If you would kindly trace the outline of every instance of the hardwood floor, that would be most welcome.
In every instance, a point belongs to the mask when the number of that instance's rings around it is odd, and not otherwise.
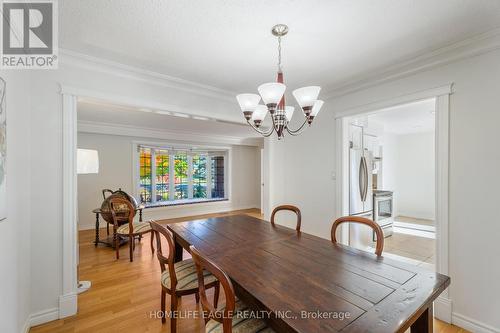
[[[121,332],[125,333],[144,332],[169,332],[169,322],[163,325],[160,319],[155,317],[160,308],[160,269],[156,256],[152,256],[149,245],[149,234],[137,245],[134,254],[134,262],[129,262],[128,253],[128,244],[123,248],[120,260],[116,260],[113,249],[100,246],[96,249],[93,244],[94,236],[93,229],[79,232],[80,250],[80,262],[79,271],[81,280],[89,280],[93,283],[90,290],[78,296],[78,315],[31,328],[30,332],[34,333],[105,332]],[[178,322],[178,332],[204,332],[203,319],[181,318]],[[201,218],[217,216],[240,214],[244,213],[261,218],[259,210],[250,210],[175,219],[160,221],[164,223],[172,223]],[[467,333],[464,329],[435,320],[434,332],[443,333]],[[186,313],[199,309],[194,296],[181,297],[180,310]],[[101,229],[101,234],[105,236],[105,229]],[[167,296],[167,310],[169,300]]]
[[[434,270],[435,256],[435,239],[433,239],[411,235],[395,233],[391,236],[384,239],[384,253],[387,257],[391,254],[401,257],[411,259],[406,262],[424,267],[430,270]]]
[[[435,221],[433,220],[416,218],[404,216],[397,216],[395,219],[396,221],[401,222],[407,223],[416,224],[427,226],[435,226]]]

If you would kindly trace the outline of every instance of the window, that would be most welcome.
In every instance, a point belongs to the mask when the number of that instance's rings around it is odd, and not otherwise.
[[[151,198],[152,190],[152,183],[151,179],[152,175],[151,170],[151,149],[147,148],[140,148],[140,177],[139,181],[140,187],[140,200],[144,203],[148,203],[152,202],[152,196]]]
[[[195,155],[192,162],[193,168],[193,198],[207,198],[207,156],[201,155]]]
[[[212,198],[224,198],[224,156],[212,156],[211,159],[211,179],[212,183],[211,190],[211,194]]]
[[[164,201],[169,200],[169,181],[170,177],[169,168],[170,164],[168,151],[164,150],[158,150],[155,155],[156,159],[156,201]]]
[[[225,185],[226,187],[225,175],[226,151],[205,151],[193,152],[189,150],[182,150],[171,148],[157,148],[138,145],[139,178],[137,182],[140,201],[147,205],[166,205],[197,202],[222,200],[226,198]]]
[[[176,154],[174,159],[175,163],[175,179],[174,183],[175,185],[175,199],[188,199],[188,159],[186,154]]]

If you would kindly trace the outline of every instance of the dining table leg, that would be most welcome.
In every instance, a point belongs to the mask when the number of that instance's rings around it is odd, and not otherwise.
[[[173,239],[174,237],[175,251],[175,255],[174,262],[179,262],[183,260],[183,248],[179,242],[175,234],[174,235]]]
[[[431,304],[420,316],[411,326],[411,333],[432,333],[433,331],[433,307],[432,302]]]

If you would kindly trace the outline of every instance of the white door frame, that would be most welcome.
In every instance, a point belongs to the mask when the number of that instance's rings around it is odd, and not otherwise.
[[[62,293],[59,299],[59,318],[71,316],[77,313],[77,267],[78,263],[77,240],[77,177],[76,166],[77,144],[77,96],[61,89],[62,98],[63,140],[63,206],[62,251]]]
[[[260,150],[260,212],[263,216],[264,212],[264,150],[262,147]]]
[[[435,121],[436,173],[436,271],[445,275],[449,275],[449,186],[449,97],[452,93],[453,83],[444,86],[417,92],[382,101],[378,101],[342,111],[335,114],[336,128],[336,197],[337,217],[348,215],[348,207],[349,189],[347,171],[348,173],[348,150],[347,145],[348,127],[347,118],[355,115],[372,112],[382,109],[426,99],[436,98]],[[435,317],[451,324],[452,305],[448,288],[439,296],[434,305]],[[348,230],[345,226],[341,231],[341,242],[348,243]]]

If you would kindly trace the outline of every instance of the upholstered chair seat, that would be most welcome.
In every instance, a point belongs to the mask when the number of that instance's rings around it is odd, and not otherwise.
[[[133,222],[132,224],[132,228],[133,234],[138,234],[142,233],[149,232],[151,231],[151,227],[149,223],[145,222]],[[129,235],[130,229],[130,225],[127,223],[117,228],[117,233],[121,235]]]
[[[181,291],[187,290],[198,289],[198,280],[196,268],[194,263],[192,259],[187,259],[174,264],[175,273],[177,278],[177,283],[176,290]],[[171,281],[169,271],[165,270],[161,276],[161,282],[164,287],[170,290],[171,288]],[[204,280],[206,284],[210,284],[217,281],[215,277],[210,273],[208,271],[204,271]]]
[[[268,326],[263,320],[259,319],[254,316],[244,315],[245,311],[251,311],[243,302],[238,299],[236,299],[234,314],[232,318],[232,333],[271,333],[276,332]],[[212,319],[207,322],[205,331],[208,333],[223,333],[223,327],[222,323]],[[223,312],[224,308],[218,309]]]

